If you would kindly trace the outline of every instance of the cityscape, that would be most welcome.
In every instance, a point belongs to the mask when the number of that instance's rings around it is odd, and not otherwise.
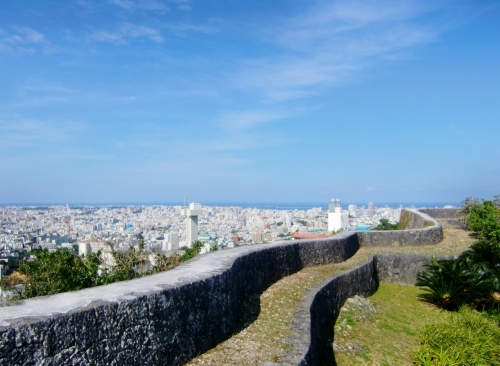
[[[18,257],[20,253],[36,248],[47,249],[51,251],[61,248],[74,248],[82,254],[105,250],[111,242],[115,250],[124,250],[137,245],[139,239],[143,239],[146,249],[155,252],[171,252],[191,246],[192,242],[198,240],[205,244],[204,250],[229,249],[236,246],[268,243],[273,241],[328,236],[341,230],[369,230],[378,225],[381,219],[386,219],[391,223],[398,223],[401,208],[379,207],[370,202],[364,207],[351,204],[342,209],[340,200],[330,200],[327,212],[320,207],[301,210],[297,209],[283,210],[263,208],[246,208],[235,206],[204,206],[193,202],[188,207],[178,206],[111,206],[107,207],[89,206],[72,206],[66,205],[42,207],[7,206],[0,209],[0,258]]]

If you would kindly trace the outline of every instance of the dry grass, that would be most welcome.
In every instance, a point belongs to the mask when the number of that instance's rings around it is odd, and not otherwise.
[[[298,303],[304,300],[306,291],[310,287],[323,281],[337,272],[345,270],[364,262],[373,254],[380,253],[435,254],[459,254],[470,246],[473,241],[466,232],[442,222],[445,236],[444,240],[436,245],[412,247],[381,247],[361,248],[356,255],[344,262],[308,268],[290,276],[286,277],[269,287],[260,297],[260,312],[257,319],[247,327],[231,338],[205,353],[190,361],[187,365],[261,365],[266,362],[279,362],[280,358],[287,347],[283,339],[291,334],[290,324]]]

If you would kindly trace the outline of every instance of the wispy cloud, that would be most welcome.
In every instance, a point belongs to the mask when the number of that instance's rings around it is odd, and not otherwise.
[[[111,0],[111,3],[122,8],[130,11],[135,10],[148,10],[164,12],[168,11],[169,7],[162,1],[154,0],[142,0],[138,1],[132,0]]]
[[[231,130],[246,130],[271,122],[292,117],[298,114],[296,111],[287,111],[265,110],[248,110],[246,111],[231,112],[223,115],[216,120],[221,127]]]
[[[14,148],[26,148],[45,145],[57,142],[63,142],[73,137],[82,129],[83,125],[78,122],[51,123],[34,119],[19,119],[15,118],[0,118],[0,149],[4,150]]]
[[[282,49],[280,57],[254,59],[243,62],[241,72],[234,77],[235,84],[260,91],[269,100],[275,102],[301,98],[317,91],[317,87],[337,85],[346,81],[355,73],[365,69],[377,62],[397,59],[419,46],[434,42],[443,28],[431,21],[423,22],[421,16],[437,9],[418,1],[406,0],[395,4],[380,0],[368,1],[343,1],[321,2],[319,6],[299,16],[285,20],[275,26],[256,32]]]
[[[160,43],[164,41],[160,31],[153,28],[129,23],[125,23],[120,26],[117,30],[113,31],[96,31],[89,35],[88,39],[91,40],[103,42],[107,42],[119,44],[124,44],[128,43],[131,39],[146,39],[155,42]]]
[[[176,34],[179,35],[183,35],[188,32],[198,32],[202,33],[211,34],[215,33],[218,31],[216,28],[204,25],[200,25],[187,23],[181,23],[177,24],[169,24],[165,26],[168,29],[172,31]]]
[[[43,33],[34,29],[27,27],[23,27],[13,26],[10,30],[0,29],[0,51],[8,51],[34,52],[38,49],[44,49],[48,47],[49,43]]]
[[[169,2],[174,3],[179,10],[188,11],[189,11],[192,9],[191,4],[191,0],[168,0]]]

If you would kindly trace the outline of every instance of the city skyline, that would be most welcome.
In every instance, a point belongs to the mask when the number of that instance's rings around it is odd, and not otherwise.
[[[499,150],[500,142],[500,75],[497,70],[500,59],[500,3],[493,1],[402,1],[395,4],[377,0],[355,1],[330,1],[280,0],[272,2],[169,0],[124,0],[61,2],[44,0],[5,3],[0,8],[0,205],[43,203],[118,203],[206,202],[326,202],[336,196],[344,202],[424,202],[457,203],[469,196],[490,199],[500,192]]]

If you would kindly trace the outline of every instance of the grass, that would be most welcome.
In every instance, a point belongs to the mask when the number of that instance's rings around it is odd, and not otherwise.
[[[390,284],[381,284],[379,290],[369,298],[377,312],[367,319],[356,321],[350,328],[337,325],[335,331],[335,357],[339,366],[346,365],[412,365],[410,354],[419,346],[418,332],[424,325],[433,324],[449,316],[448,314],[429,304],[418,301],[417,297],[421,290],[415,287]],[[336,323],[341,325],[347,317],[353,321],[349,311],[342,311]]]
[[[422,366],[445,365],[477,365],[500,366],[500,312],[494,318],[485,313],[478,312],[463,306],[458,312],[450,314],[444,322],[426,326],[420,332],[422,346],[413,356],[416,365]]]

